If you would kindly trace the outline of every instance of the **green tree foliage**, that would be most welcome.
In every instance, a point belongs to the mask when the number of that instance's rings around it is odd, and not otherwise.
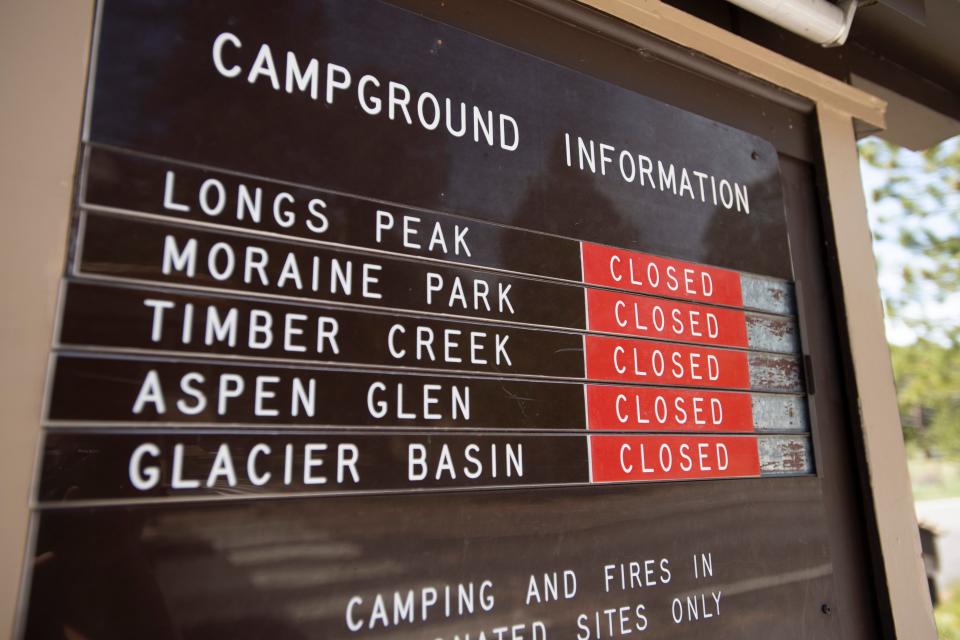
[[[909,326],[919,337],[954,343],[960,340],[960,232],[960,139],[954,139],[920,153],[911,153],[887,142],[871,139],[860,145],[861,156],[867,163],[883,172],[885,182],[868,194],[881,212],[875,219],[874,229],[875,239],[880,242],[895,240],[911,258],[901,265],[902,287],[884,293],[887,314]],[[931,316],[931,308],[952,303],[959,305],[956,314]]]
[[[879,260],[883,268],[884,252],[879,247],[897,247],[901,283],[884,288],[884,300],[888,317],[909,328],[917,339],[909,345],[891,346],[901,417],[907,439],[915,441],[927,454],[960,456],[960,139],[954,139],[921,153],[912,153],[888,143],[872,139],[861,144],[861,157],[884,177],[882,183],[869,194],[875,211],[873,227]]]
[[[955,457],[960,456],[960,348],[956,345],[947,346],[921,339],[907,346],[891,346],[901,419],[907,439],[913,441],[928,455],[937,454]]]

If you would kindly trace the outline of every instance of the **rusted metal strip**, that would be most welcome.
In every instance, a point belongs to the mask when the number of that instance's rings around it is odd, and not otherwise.
[[[777,395],[767,394],[752,394],[751,398],[753,422],[754,429],[759,432],[787,432],[806,433],[810,431],[806,399],[802,396]]]
[[[786,315],[792,315],[796,313],[795,295],[793,286],[790,282],[757,276],[751,274],[741,273],[740,280],[743,304],[745,308]]]
[[[796,393],[804,391],[804,386],[801,363],[797,357],[778,354],[771,354],[755,352],[748,353],[750,390]]]
[[[812,474],[814,470],[813,457],[809,438],[796,436],[759,436],[758,441],[758,447],[762,476],[806,474]]]
[[[800,344],[798,330],[796,322],[790,318],[752,313],[746,313],[745,318],[749,349],[785,353],[797,353],[800,349]]]

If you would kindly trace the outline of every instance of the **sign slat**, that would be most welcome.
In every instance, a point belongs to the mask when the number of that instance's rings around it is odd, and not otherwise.
[[[78,431],[51,431],[46,436],[38,493],[41,507],[73,503],[169,498],[227,498],[306,494],[311,495],[442,489],[486,488],[675,480],[754,478],[767,474],[801,473],[812,468],[804,437],[762,436],[619,435],[515,435],[322,433],[309,435],[265,433],[221,434],[209,432],[106,432]],[[778,437],[771,447],[763,442]]]

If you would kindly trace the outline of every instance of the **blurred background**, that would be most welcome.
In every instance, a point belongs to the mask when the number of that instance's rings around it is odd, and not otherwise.
[[[861,166],[883,299],[887,334],[896,382],[900,415],[908,453],[908,462],[940,637],[960,640],[960,135],[919,153],[873,137],[860,142]]]

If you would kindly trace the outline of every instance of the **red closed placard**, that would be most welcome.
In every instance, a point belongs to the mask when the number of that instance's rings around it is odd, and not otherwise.
[[[753,432],[753,419],[751,395],[746,393],[600,385],[587,385],[587,429],[595,431],[627,430],[650,431],[704,431]]]
[[[585,335],[586,371],[587,379],[638,383],[738,389],[749,389],[750,385],[748,357],[746,352],[667,343]]]
[[[590,435],[591,481],[595,483],[745,477],[760,477],[760,466],[757,438],[752,436],[727,437],[709,436],[676,436],[642,435],[626,436]]]
[[[736,347],[747,347],[748,343],[745,315],[742,311],[633,295],[597,289],[587,289],[587,308],[588,330],[593,331],[636,335],[646,337]]]
[[[738,307],[743,306],[739,272],[686,262],[584,242],[580,242],[584,283],[618,289]]]

